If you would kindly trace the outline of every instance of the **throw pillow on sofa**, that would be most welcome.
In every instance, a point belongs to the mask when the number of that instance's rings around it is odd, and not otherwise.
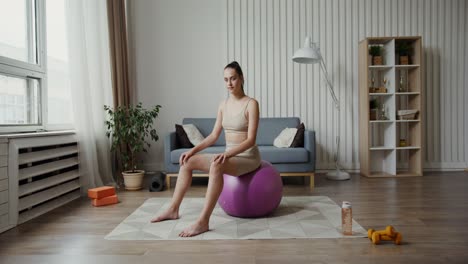
[[[190,141],[182,125],[177,124],[175,125],[176,133],[176,139],[180,148],[193,148],[194,146]]]
[[[297,126],[297,132],[294,138],[294,139],[289,147],[294,148],[300,148],[304,147],[304,136],[305,128],[304,123],[301,123],[301,124]]]
[[[292,143],[296,134],[298,129],[296,128],[286,128],[281,131],[281,132],[274,140],[273,144],[275,147],[282,148],[289,148]]]
[[[204,139],[203,135],[201,133],[195,125],[191,124],[184,124],[183,126],[184,130],[186,133],[188,138],[193,145],[196,146],[201,143]]]

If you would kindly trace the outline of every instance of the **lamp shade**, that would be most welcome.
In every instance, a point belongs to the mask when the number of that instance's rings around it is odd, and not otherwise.
[[[306,37],[304,44],[304,47],[297,50],[294,54],[292,58],[293,61],[297,63],[306,64],[314,64],[320,62],[321,58],[316,43],[312,42],[311,41],[310,37]]]

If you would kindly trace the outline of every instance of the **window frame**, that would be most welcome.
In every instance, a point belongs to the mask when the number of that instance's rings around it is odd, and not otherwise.
[[[40,98],[38,110],[39,112],[39,123],[34,125],[29,124],[27,125],[0,125],[0,134],[7,133],[12,133],[29,132],[51,130],[66,130],[74,128],[73,124],[69,123],[59,124],[48,124],[48,95],[47,68],[47,49],[46,18],[46,0],[30,0],[34,2],[34,7],[36,11],[36,21],[35,25],[36,29],[36,41],[37,49],[36,53],[37,59],[37,63],[30,63],[3,56],[0,56],[0,74],[21,78],[31,78],[38,79],[39,83],[39,90]],[[30,23],[33,18],[31,10],[29,10],[27,18],[28,22],[28,35],[32,37],[34,36],[31,25],[35,23]],[[33,5],[28,4],[27,7],[30,9]],[[31,40],[27,46],[31,48]]]
[[[39,72],[29,70],[16,67],[6,66],[0,62],[0,74],[13,77],[20,78],[24,79],[29,78],[37,79],[39,83],[39,93],[40,95],[38,111],[39,111],[38,120],[38,124],[27,124],[23,125],[19,124],[13,125],[0,125],[0,133],[10,133],[23,132],[40,131],[44,130],[44,124],[46,123],[47,115],[45,115],[46,111],[47,97],[47,93],[45,88],[46,78],[46,74]]]

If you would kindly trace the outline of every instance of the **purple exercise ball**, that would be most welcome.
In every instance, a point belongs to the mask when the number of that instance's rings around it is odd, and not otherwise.
[[[277,208],[282,198],[282,192],[283,186],[280,174],[268,161],[262,161],[260,167],[254,171],[240,176],[233,176],[226,174],[223,175],[224,181],[224,186],[219,198],[218,203],[228,215],[245,218],[251,218],[264,216],[269,214]]]

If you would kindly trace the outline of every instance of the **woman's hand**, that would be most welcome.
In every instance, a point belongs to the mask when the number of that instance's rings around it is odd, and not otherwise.
[[[224,163],[229,157],[230,159],[230,155],[227,153],[219,153],[221,154],[216,154],[213,159],[212,162],[219,163]]]
[[[188,151],[181,154],[179,161],[179,163],[181,166],[185,164],[193,154],[192,151]]]

